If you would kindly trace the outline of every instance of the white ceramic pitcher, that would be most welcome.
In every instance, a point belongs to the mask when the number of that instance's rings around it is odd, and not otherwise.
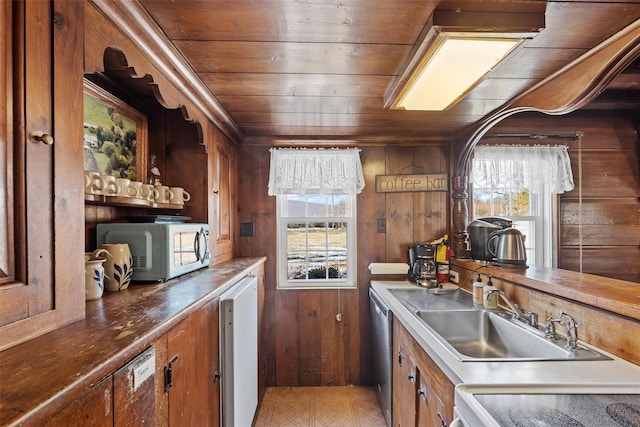
[[[90,255],[85,255],[85,298],[87,301],[101,298],[104,290],[104,269],[103,264],[106,260],[102,258],[96,259]]]
[[[92,257],[97,258],[104,255],[106,258],[104,265],[105,275],[104,282],[106,291],[119,291],[128,288],[130,283],[133,271],[133,262],[129,247],[127,243],[117,244],[103,244],[102,247],[93,252]]]

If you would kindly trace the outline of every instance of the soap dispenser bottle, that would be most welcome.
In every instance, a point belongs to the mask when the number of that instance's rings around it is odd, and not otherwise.
[[[478,273],[477,278],[475,282],[473,282],[473,300],[474,304],[479,305],[483,305],[484,299],[483,289],[485,285],[482,281],[480,273]]]
[[[491,276],[489,276],[487,284],[483,287],[483,293],[484,307],[487,309],[497,309],[497,301],[498,297],[497,293],[493,293],[489,299],[488,297],[490,292],[497,289],[493,285],[491,278]]]

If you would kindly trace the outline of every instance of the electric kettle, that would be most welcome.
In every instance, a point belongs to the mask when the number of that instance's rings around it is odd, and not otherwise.
[[[527,259],[525,246],[524,242],[525,238],[520,231],[512,227],[492,232],[486,246],[490,253],[495,256],[498,266],[516,268],[528,268],[526,263]]]

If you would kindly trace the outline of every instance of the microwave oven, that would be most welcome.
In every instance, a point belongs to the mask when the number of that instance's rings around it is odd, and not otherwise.
[[[97,246],[107,243],[128,243],[133,260],[133,271],[132,280],[139,281],[165,281],[209,265],[211,256],[208,225],[195,223],[101,223],[96,225],[97,241]]]

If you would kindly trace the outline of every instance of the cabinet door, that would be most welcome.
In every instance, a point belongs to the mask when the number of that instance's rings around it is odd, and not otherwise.
[[[399,345],[394,353],[396,357],[394,364],[393,377],[393,416],[394,420],[393,425],[399,427],[411,427],[415,425],[416,417],[417,372],[416,367],[404,346]]]
[[[212,250],[214,258],[221,261],[233,257],[233,236],[236,198],[235,191],[236,186],[234,181],[236,176],[235,165],[236,160],[235,149],[222,135],[218,133],[218,138],[216,142],[215,153],[214,196],[215,210],[214,218],[215,226],[212,244],[215,248]]]
[[[156,425],[155,412],[155,389],[156,357],[155,348],[151,347],[114,373],[114,426],[147,425]]]
[[[423,426],[427,427],[436,426],[446,426],[444,415],[444,406],[432,384],[429,373],[426,367],[419,368],[417,398],[417,407],[416,426]]]
[[[168,353],[171,371],[171,384],[168,389],[169,403],[169,425],[176,426],[187,425],[210,426],[218,426],[220,413],[219,407],[220,397],[218,374],[218,347],[219,311],[218,300],[214,300],[179,324],[168,333]]]
[[[1,149],[0,207],[2,224],[0,258],[0,350],[84,317],[83,245],[67,236],[76,235],[83,225],[82,208],[82,52],[83,2],[29,0],[16,2],[2,2],[3,29],[3,45],[1,52],[8,66],[2,88],[13,102],[3,110],[3,120],[7,125],[0,131],[11,142]]]
[[[112,377],[109,377],[102,381],[68,406],[49,419],[45,425],[48,426],[86,426],[105,427],[113,425],[112,398],[112,390],[113,384]]]

